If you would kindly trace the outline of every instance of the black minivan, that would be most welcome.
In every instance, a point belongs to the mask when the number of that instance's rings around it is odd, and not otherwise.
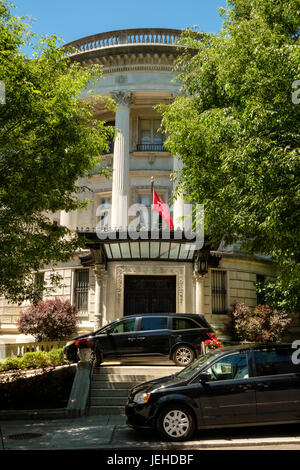
[[[272,344],[264,345],[258,344],[250,347],[246,345],[222,348],[201,356],[190,365],[175,375],[138,385],[131,390],[126,408],[127,422],[130,426],[139,429],[153,428],[164,440],[181,441],[189,439],[196,429],[287,423],[300,423],[300,361],[297,357],[297,351],[289,344]]]
[[[150,314],[131,315],[115,321],[96,331],[73,339],[66,344],[64,351],[66,359],[73,362],[78,362],[77,348],[75,342],[82,339],[92,341],[96,354],[96,363],[98,364],[105,359],[125,357],[164,357],[173,360],[176,365],[184,367],[193,362],[196,357],[201,353],[201,343],[208,339],[207,333],[214,336],[214,330],[208,323],[203,315],[196,314],[148,313]]]

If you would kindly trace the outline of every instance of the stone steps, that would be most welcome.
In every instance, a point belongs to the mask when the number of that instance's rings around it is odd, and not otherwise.
[[[94,369],[89,396],[89,404],[88,415],[104,415],[113,414],[124,415],[128,395],[130,390],[136,385],[148,381],[174,374],[182,370],[182,368],[173,366],[113,366],[105,365]]]

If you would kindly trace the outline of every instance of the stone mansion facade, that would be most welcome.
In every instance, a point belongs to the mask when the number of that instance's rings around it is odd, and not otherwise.
[[[255,286],[256,282],[274,274],[274,268],[270,260],[262,256],[251,257],[240,252],[237,246],[224,247],[203,245],[199,250],[183,235],[177,239],[173,232],[163,238],[157,219],[158,235],[155,239],[149,238],[150,207],[152,202],[151,181],[154,181],[155,190],[165,204],[169,204],[175,182],[171,175],[180,168],[180,160],[164,149],[163,135],[159,132],[160,116],[155,109],[156,104],[171,102],[180,90],[180,84],[175,81],[174,61],[178,52],[175,42],[181,31],[166,29],[131,29],[98,34],[74,41],[67,45],[75,48],[69,57],[85,65],[96,63],[103,65],[103,79],[93,85],[93,91],[116,100],[117,105],[115,113],[105,107],[105,100],[95,107],[95,117],[116,126],[117,136],[109,152],[101,157],[101,166],[113,168],[113,179],[106,179],[104,175],[88,175],[78,183],[87,187],[82,196],[92,201],[85,210],[53,214],[53,218],[58,223],[85,234],[88,241],[86,248],[69,262],[53,267],[62,275],[62,285],[47,296],[67,298],[79,308],[79,332],[92,331],[113,320],[132,313],[161,312],[196,313],[203,314],[216,329],[221,338],[228,338],[228,314],[235,302],[242,301],[252,308],[258,303]],[[10,342],[23,342],[25,337],[18,334],[16,323],[21,307],[0,299],[0,339]],[[178,234],[183,231],[184,200],[179,196],[170,206],[171,216]],[[138,228],[140,237],[129,237],[128,226],[135,216],[126,209],[140,203],[144,208],[141,215]],[[38,274],[47,281],[50,277],[52,266],[47,266]],[[99,237],[99,230],[108,235]]]

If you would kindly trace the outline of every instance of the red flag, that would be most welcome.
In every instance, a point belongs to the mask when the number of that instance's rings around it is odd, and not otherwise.
[[[174,229],[174,225],[167,208],[154,189],[153,190],[153,208],[158,214],[162,216],[168,226],[171,230]]]

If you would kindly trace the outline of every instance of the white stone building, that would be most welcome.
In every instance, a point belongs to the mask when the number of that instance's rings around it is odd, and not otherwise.
[[[111,181],[102,175],[91,175],[78,183],[90,188],[81,196],[93,200],[86,210],[53,215],[59,223],[86,234],[89,240],[87,249],[68,263],[56,266],[63,278],[62,286],[50,295],[69,298],[79,309],[80,331],[91,331],[115,319],[131,313],[170,311],[184,313],[192,312],[204,314],[209,322],[215,326],[221,336],[227,337],[228,313],[235,302],[242,301],[253,308],[257,303],[255,284],[257,280],[274,274],[274,269],[270,261],[263,257],[251,257],[242,254],[233,247],[226,248],[212,247],[208,253],[206,243],[201,250],[194,250],[190,240],[176,240],[173,233],[166,239],[151,240],[144,237],[148,234],[151,199],[151,177],[153,177],[156,191],[165,203],[169,203],[173,187],[171,176],[180,166],[179,160],[164,149],[162,134],[158,132],[161,116],[153,109],[157,104],[166,103],[173,99],[180,90],[180,84],[174,80],[173,64],[177,54],[175,41],[181,31],[165,29],[134,29],[103,33],[77,40],[70,44],[77,50],[70,56],[84,65],[94,63],[103,64],[103,79],[94,85],[94,91],[104,96],[111,96],[117,101],[117,108],[115,113],[106,109],[105,100],[95,108],[95,117],[115,125],[118,131],[117,138],[109,153],[101,158],[101,165],[113,167],[113,177]],[[3,298],[0,304],[0,338],[9,341],[25,341],[17,332],[15,323],[21,307],[9,304]],[[145,238],[132,239],[123,231],[135,217],[135,212],[129,213],[122,205],[125,200],[129,208],[134,204],[140,203],[148,208],[148,216],[144,209],[140,222],[143,229],[139,234]],[[171,214],[176,228],[182,229],[183,200],[179,197],[171,207]],[[116,239],[98,239],[96,227],[105,229],[110,226],[116,232]],[[50,277],[52,267],[46,267],[40,274],[47,281]],[[207,265],[201,269],[201,262]],[[157,222],[154,212],[152,219]]]

